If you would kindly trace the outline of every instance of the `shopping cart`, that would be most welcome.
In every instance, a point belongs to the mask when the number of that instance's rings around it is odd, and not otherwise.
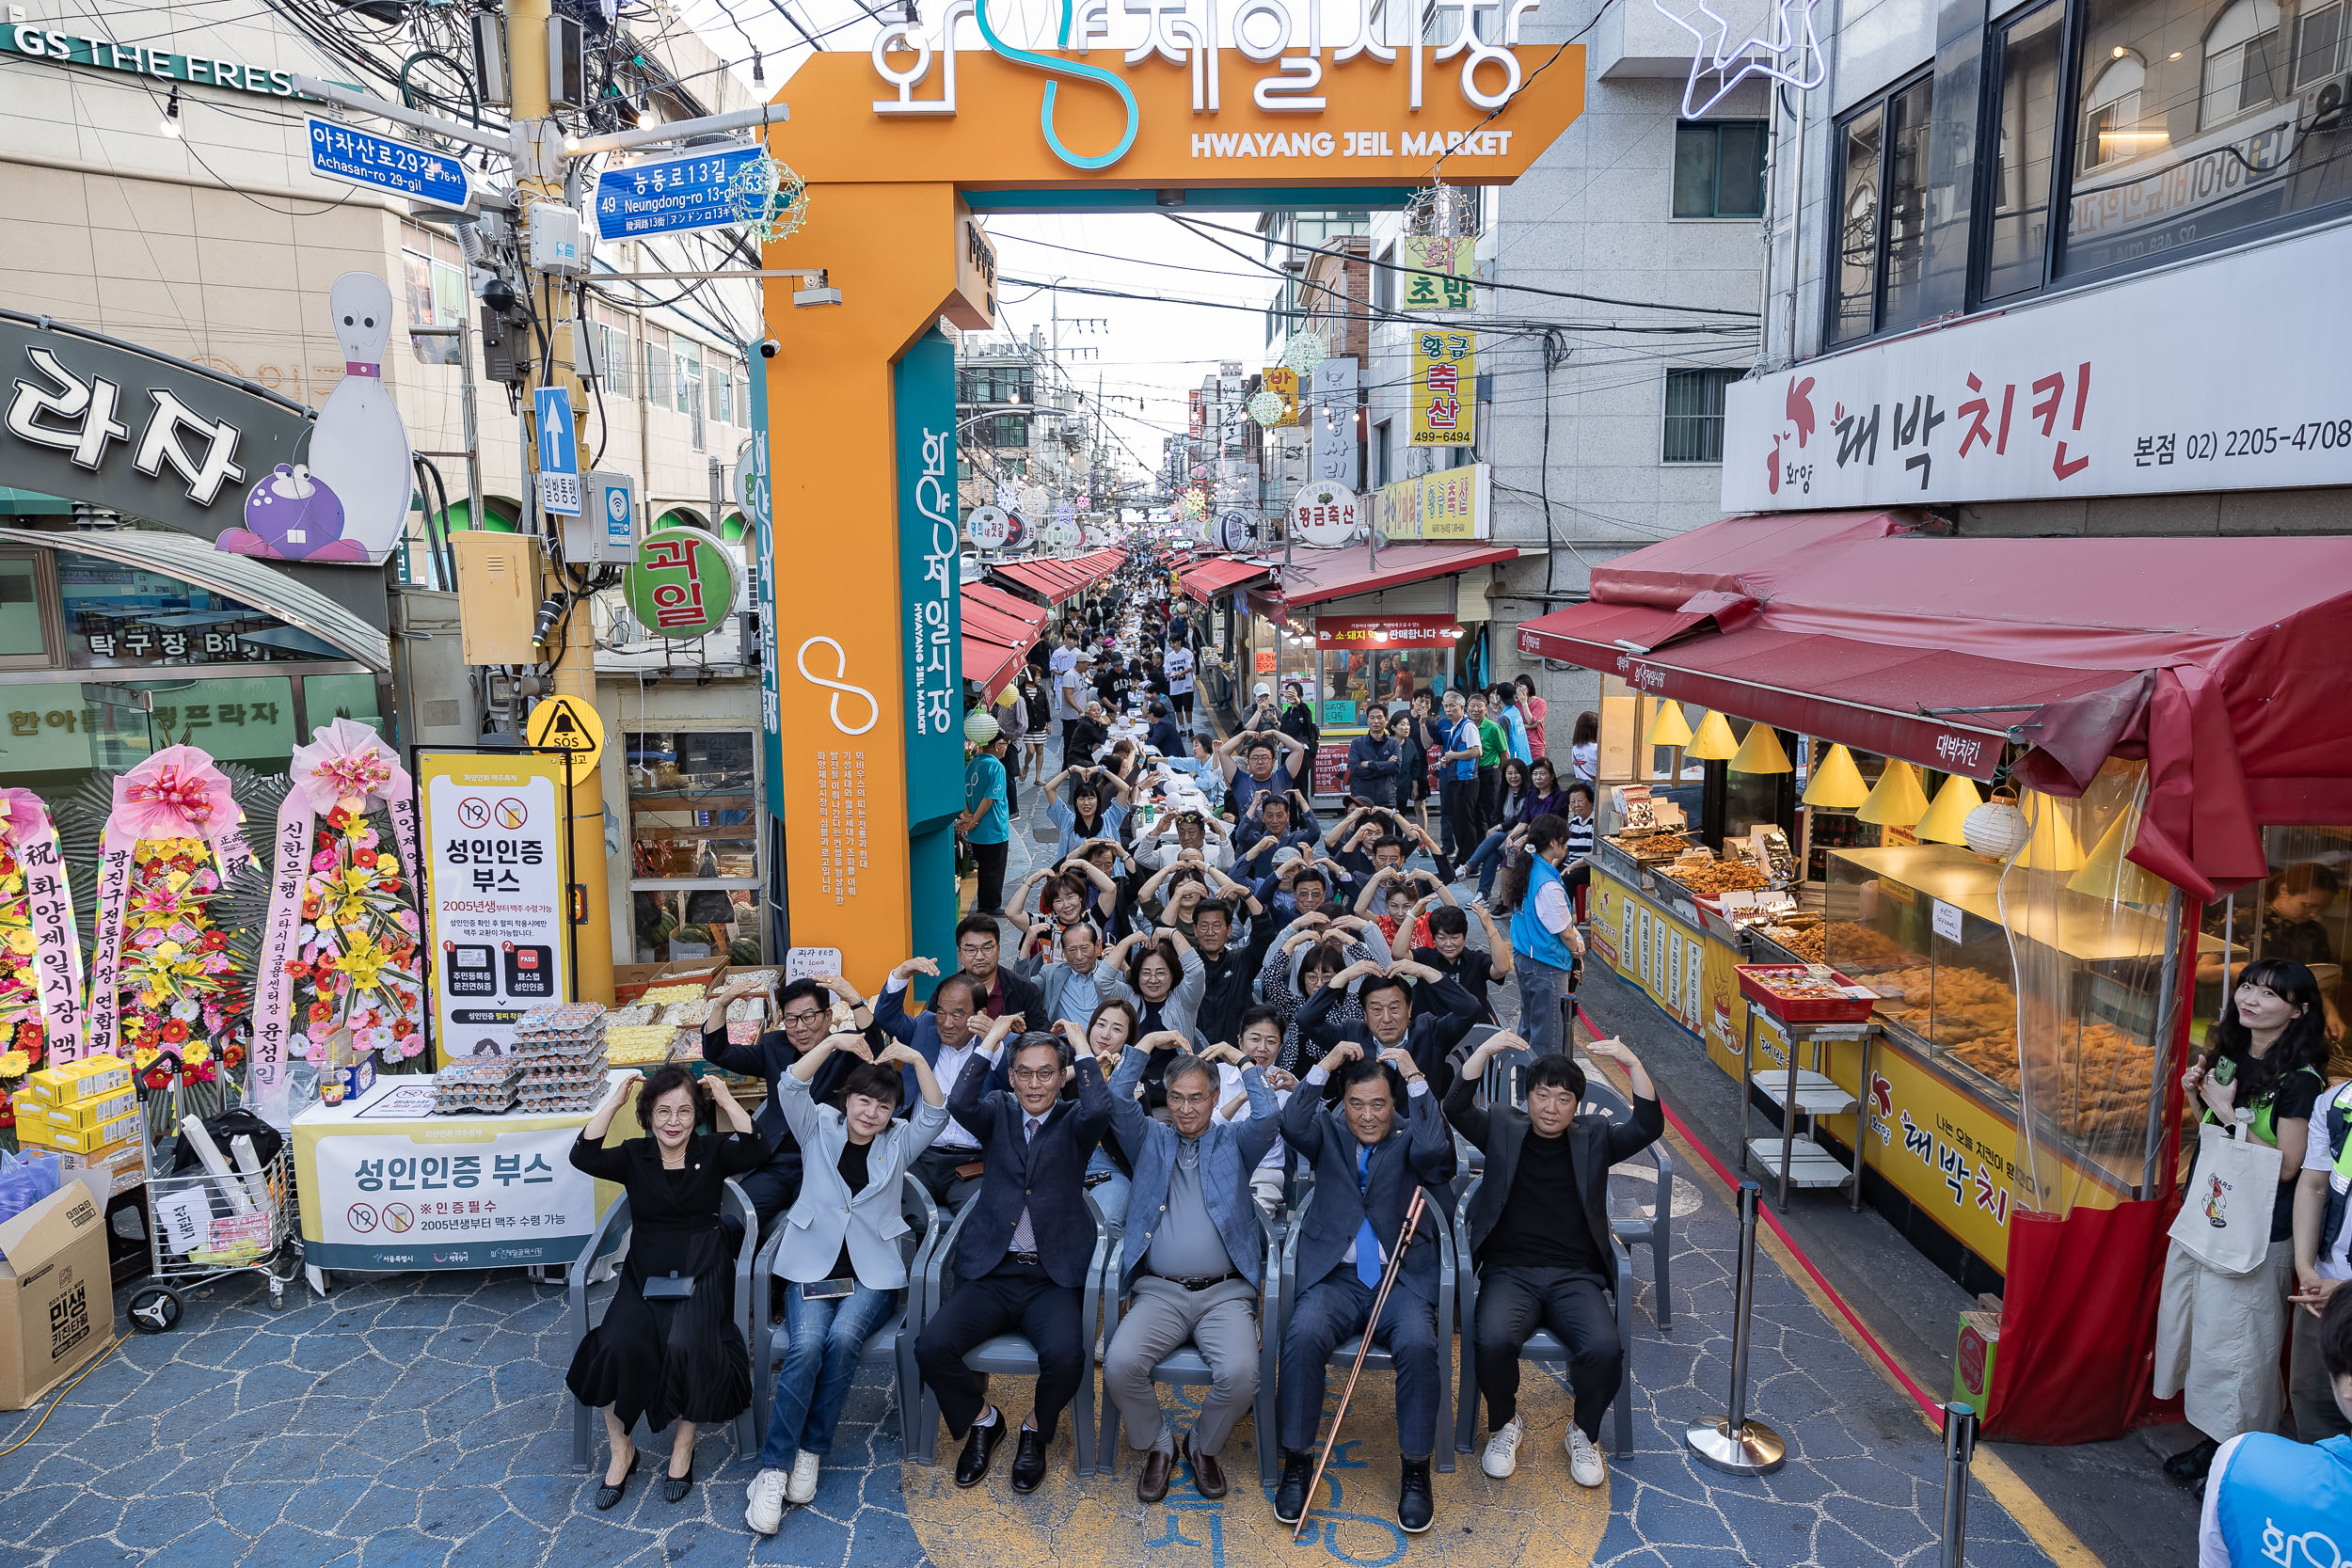
[[[140,1332],[160,1334],[171,1330],[182,1318],[184,1291],[240,1274],[259,1274],[267,1280],[273,1311],[283,1308],[285,1289],[302,1271],[290,1150],[283,1147],[255,1173],[234,1168],[226,1177],[202,1166],[185,1172],[168,1173],[158,1166],[157,1150],[167,1145],[160,1138],[146,1141],[151,1277],[135,1290],[126,1311],[130,1323]]]

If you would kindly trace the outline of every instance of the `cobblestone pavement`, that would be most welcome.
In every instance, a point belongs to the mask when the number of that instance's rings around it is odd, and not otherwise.
[[[1133,1502],[1131,1454],[1120,1477],[1069,1481],[1067,1434],[1055,1446],[1057,1481],[1033,1499],[1016,1499],[993,1474],[985,1497],[953,1492],[944,1471],[902,1465],[889,1386],[871,1370],[854,1391],[814,1506],[792,1511],[777,1539],[755,1543],[740,1523],[751,1463],[737,1456],[731,1430],[706,1431],[697,1449],[697,1486],[683,1504],[662,1502],[651,1459],[612,1513],[593,1510],[597,1476],[570,1469],[571,1408],[561,1379],[571,1350],[561,1291],[509,1273],[389,1276],[351,1284],[325,1302],[297,1290],[276,1314],[257,1283],[239,1278],[193,1294],[176,1333],[128,1337],[0,1468],[0,1568],[167,1560],[176,1568],[223,1565],[773,1563],[961,1568],[1048,1556],[1185,1567],[1271,1559],[1251,1454],[1230,1454],[1236,1490],[1222,1505],[1202,1504],[1184,1486],[1151,1511]],[[1759,1257],[1751,1365],[1753,1410],[1788,1442],[1788,1468],[1761,1481],[1719,1477],[1686,1457],[1680,1433],[1726,1400],[1736,1224],[1717,1191],[1678,1180],[1672,1259],[1673,1333],[1658,1332],[1649,1255],[1637,1254],[1635,1454],[1613,1462],[1605,1527],[1557,1532],[1558,1557],[1612,1565],[1804,1564],[1853,1568],[1933,1561],[1941,1508],[1941,1442],[1769,1257]],[[1320,1550],[1359,1567],[1442,1554],[1455,1564],[1499,1560],[1543,1466],[1556,1469],[1565,1388],[1533,1370],[1526,1401],[1546,1441],[1530,1440],[1512,1482],[1487,1481],[1470,1455],[1441,1483],[1438,1530],[1422,1538],[1323,1530]],[[1371,1517],[1392,1506],[1392,1442],[1377,1409],[1347,1460],[1350,1508]],[[1980,1568],[2049,1562],[1980,1486],[1970,1506],[1969,1562]],[[0,1418],[0,1448],[19,1439],[35,1417]]]

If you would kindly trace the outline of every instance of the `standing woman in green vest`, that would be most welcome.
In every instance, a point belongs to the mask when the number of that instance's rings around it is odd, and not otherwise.
[[[2192,1108],[2224,1126],[2245,1116],[2255,1139],[2280,1150],[2280,1170],[2265,1259],[2244,1275],[2228,1275],[2209,1267],[2174,1241],[2168,1252],[2157,1315],[2153,1390],[2159,1401],[2182,1395],[2186,1421],[2201,1433],[2201,1441],[2166,1462],[2167,1474],[2185,1484],[2203,1481],[2220,1444],[2245,1432],[2274,1430],[2284,1406],[2280,1357],[2288,1318],[2287,1290],[2293,1266],[2293,1200],[2328,1049],[2316,977],[2305,963],[2262,958],[2247,964],[2207,1036],[2208,1052],[2185,1073],[2182,1085]]]
[[[1512,965],[1518,975],[1520,1000],[1519,1031],[1538,1057],[1566,1052],[1570,1040],[1563,1018],[1563,998],[1572,1000],[1570,971],[1584,950],[1559,868],[1569,856],[1569,823],[1555,815],[1537,816],[1526,828],[1524,841],[1499,879],[1499,903],[1513,911],[1510,928]]]

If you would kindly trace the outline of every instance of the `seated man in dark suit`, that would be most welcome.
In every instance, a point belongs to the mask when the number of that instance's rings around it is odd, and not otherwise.
[[[1304,1001],[1295,1019],[1301,1040],[1314,1050],[1327,1051],[1344,1040],[1360,1045],[1367,1055],[1383,1054],[1391,1048],[1404,1048],[1440,1095],[1454,1079],[1451,1053],[1477,1021],[1480,1004],[1454,979],[1427,965],[1407,959],[1384,963],[1375,956],[1360,959],[1329,977],[1322,990]],[[1330,1017],[1351,981],[1363,981],[1357,996],[1363,1017],[1343,1024]]]
[[[935,1392],[951,1434],[966,1440],[954,1478],[962,1488],[980,1482],[1006,1427],[999,1410],[984,1403],[982,1379],[964,1363],[967,1353],[994,1335],[1018,1332],[1035,1348],[1040,1363],[1032,1415],[1022,1428],[1010,1481],[1016,1492],[1032,1493],[1041,1482],[1058,1416],[1091,1371],[1092,1325],[1080,1323],[1083,1288],[1097,1233],[1083,1190],[1087,1163],[1111,1122],[1110,1095],[1092,1055],[1075,1061],[1069,1044],[1053,1036],[1030,1033],[1010,1046],[1009,1092],[987,1087],[1000,1047],[993,1043],[964,1066],[949,1102],[950,1115],[980,1138],[986,1167],[952,1258],[959,1284],[920,1331],[915,1354],[924,1382]],[[1073,1073],[1078,1092],[1073,1103],[1059,1097]]]
[[[763,1227],[795,1202],[802,1183],[802,1152],[785,1122],[775,1088],[785,1072],[831,1031],[831,1011],[836,997],[851,1005],[856,1026],[871,1027],[871,1006],[837,977],[829,977],[834,990],[808,977],[787,984],[780,1002],[782,1028],[763,1032],[755,1043],[737,1045],[729,1041],[725,1018],[728,1004],[757,990],[752,983],[731,982],[712,996],[703,1038],[703,1059],[729,1072],[763,1078],[769,1092],[754,1118],[755,1132],[770,1145],[767,1164],[739,1180]],[[831,1094],[854,1059],[842,1052],[826,1063],[811,1091],[820,1098]]]
[[[1455,1167],[1453,1145],[1422,1070],[1403,1046],[1390,1046],[1375,1059],[1352,1039],[1333,1045],[1283,1108],[1282,1132],[1292,1149],[1313,1163],[1317,1180],[1295,1253],[1298,1298],[1281,1344],[1278,1415],[1284,1469],[1275,1503],[1278,1519],[1294,1525],[1308,1505],[1328,1357],[1335,1347],[1360,1331],[1383,1345],[1397,1368],[1395,1407],[1402,1465],[1397,1522],[1408,1533],[1426,1531],[1432,1524],[1431,1445],[1440,1400],[1440,1355],[1450,1352],[1437,1341],[1436,1299],[1439,1278],[1438,1227],[1447,1223],[1442,1191],[1425,1207],[1378,1323],[1369,1323],[1371,1307],[1416,1188],[1450,1181]],[[1341,1103],[1327,1111],[1321,1085],[1336,1072]],[[1409,1119],[1399,1117],[1399,1100],[1409,1107]]]
[[[1041,992],[1035,983],[1011,969],[1000,965],[1000,928],[994,917],[975,913],[961,919],[955,930],[959,966],[957,974],[971,982],[977,1001],[976,1010],[993,1020],[1011,1012],[1043,1020]]]
[[[1476,1105],[1476,1090],[1490,1057],[1528,1043],[1508,1032],[1491,1036],[1465,1058],[1442,1109],[1454,1127],[1485,1153],[1484,1178],[1468,1209],[1470,1257],[1461,1266],[1479,1268],[1476,1376],[1488,1407],[1490,1440],[1480,1461],[1486,1476],[1501,1480],[1513,1474],[1522,1430],[1516,1410],[1520,1352],[1536,1327],[1548,1327],[1568,1349],[1574,1418],[1565,1438],[1572,1479],[1584,1487],[1598,1487],[1607,1477],[1597,1442],[1604,1416],[1621,1383],[1623,1352],[1610,1298],[1615,1281],[1607,1205],[1610,1168],[1647,1147],[1662,1133],[1663,1116],[1646,1071],[1619,1038],[1596,1040],[1585,1048],[1592,1056],[1624,1066],[1634,1092],[1631,1121],[1579,1113],[1586,1076],[1568,1053],[1538,1056],[1526,1071],[1527,1110]]]

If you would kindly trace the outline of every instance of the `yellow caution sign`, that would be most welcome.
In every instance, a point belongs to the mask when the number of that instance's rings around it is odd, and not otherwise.
[[[596,768],[604,743],[604,731],[600,717],[591,705],[578,697],[557,696],[542,700],[532,709],[526,726],[526,738],[532,747],[564,751],[567,755],[567,782],[576,783]]]

